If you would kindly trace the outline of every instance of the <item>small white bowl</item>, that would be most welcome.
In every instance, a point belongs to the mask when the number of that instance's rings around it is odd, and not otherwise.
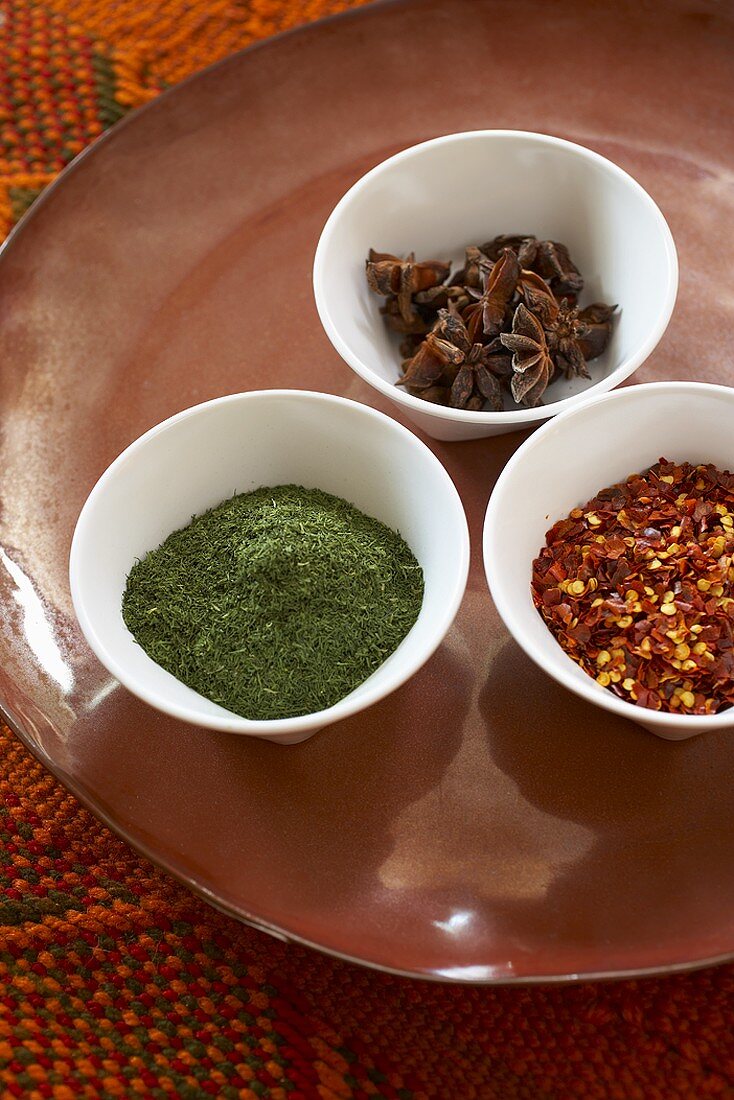
[[[70,555],[70,582],[74,606],[82,631],[98,658],[118,681],[147,703],[180,720],[213,729],[261,737],[288,745],[304,740],[321,728],[360,711],[398,688],[421,667],[438,647],[454,618],[466,586],[469,558],[469,538],[465,514],[454,484],[437,458],[416,436],[389,417],[363,405],[319,392],[272,390],[226,396],[192,407],[157,425],[131,444],[102,475],[83,507],[75,529]],[[170,533],[234,493],[291,482],[339,495],[402,534],[424,570],[425,594],[418,620],[395,652],[366,681],[336,705],[316,713],[281,720],[253,721],[236,715],[190,689],[153,661],[134,640],[122,618],[121,603],[128,573],[136,560],[158,546]]]
[[[313,276],[316,303],[324,329],[338,353],[357,374],[397,405],[426,433],[441,440],[463,440],[526,429],[579,404],[590,393],[610,390],[632,374],[652,352],[665,331],[674,306],[678,283],[677,255],[668,224],[652,199],[632,177],[607,159],[579,145],[547,135],[519,131],[487,130],[447,135],[411,147],[386,160],[362,177],[341,199],[327,221],[316,249]],[[414,250],[417,259],[461,260],[465,245],[479,244],[501,233],[526,233],[566,243],[585,280],[582,305],[601,300],[619,306],[609,347],[590,367],[592,380],[559,380],[550,385],[541,408],[487,412],[456,410],[428,403],[395,386],[400,366],[397,337],[389,332],[378,310],[382,300],[367,288],[364,263],[370,247],[402,256]]]
[[[498,479],[487,507],[484,529],[484,565],[494,603],[511,634],[538,666],[574,693],[607,710],[628,718],[664,739],[682,740],[710,730],[734,729],[734,707],[717,715],[699,716],[657,712],[627,702],[596,683],[562,649],[533,605],[530,589],[532,563],[543,546],[549,526],[605,488],[653,465],[662,457],[675,462],[712,463],[723,470],[734,470],[734,389],[692,382],[672,382],[641,385],[601,397],[560,415],[526,440],[514,454]]]

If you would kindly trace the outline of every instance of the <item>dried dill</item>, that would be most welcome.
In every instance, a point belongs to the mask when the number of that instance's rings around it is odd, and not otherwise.
[[[278,719],[311,713],[330,706],[351,692],[380,666],[413,627],[421,608],[424,582],[420,565],[401,536],[342,499],[318,490],[286,485],[235,496],[194,519],[135,564],[128,577],[122,607],[124,622],[149,657],[191,688],[238,715],[257,720]]]

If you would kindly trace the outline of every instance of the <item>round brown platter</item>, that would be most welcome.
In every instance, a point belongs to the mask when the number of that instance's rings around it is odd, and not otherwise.
[[[72,613],[67,578],[69,541],[81,504],[100,473],[127,444],[151,425],[188,405],[229,392],[277,385],[319,389],[354,397],[396,414],[341,363],[320,328],[311,294],[311,262],[319,231],[334,202],[362,172],[399,148],[440,133],[491,126],[542,130],[585,143],[631,171],[661,204],[677,240],[682,272],[679,302],[667,335],[634,380],[685,378],[734,383],[728,345],[734,307],[729,258],[734,242],[732,8],[710,2],[417,0],[366,7],[236,55],[175,89],[121,124],[74,163],[32,209],[0,254],[0,703],[13,729],[55,775],[129,842],[222,909],[265,929],[377,967],[425,977],[484,982],[630,974],[683,968],[734,955],[734,741],[724,733],[668,744],[571,696],[536,669],[507,635],[491,604],[480,563],[481,520],[493,482],[523,436],[433,446],[460,488],[469,518],[474,552],[469,586],[456,624],[438,653],[408,685],[375,707],[292,749],[187,727],[152,711],[112,681],[85,645]]]

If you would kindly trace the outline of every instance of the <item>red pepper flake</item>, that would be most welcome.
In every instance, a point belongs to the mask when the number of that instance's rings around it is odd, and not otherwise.
[[[734,704],[734,476],[711,465],[674,464],[663,458],[647,471],[604,489],[549,530],[544,547],[534,562],[531,587],[534,604],[565,652],[602,686],[634,704],[654,710],[688,714],[714,714]]]

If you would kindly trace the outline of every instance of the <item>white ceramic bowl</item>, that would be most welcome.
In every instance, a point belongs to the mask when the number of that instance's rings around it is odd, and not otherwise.
[[[424,664],[441,642],[458,609],[466,585],[469,557],[469,536],[463,507],[452,481],[436,457],[417,437],[392,419],[358,403],[320,393],[274,390],[227,396],[187,409],[153,428],[128,447],[104,473],[88,497],[76,525],[70,556],[71,593],[81,628],[96,655],[115,678],[147,703],[181,720],[213,729],[257,736],[287,744],[302,741],[322,727],[360,711],[398,688]],[[337,704],[317,713],[282,720],[254,721],[239,717],[191,690],[154,662],[134,640],[121,617],[121,601],[128,573],[136,559],[158,546],[171,532],[234,493],[287,482],[315,487],[344,498],[401,533],[424,569],[425,591],[420,617],[399,647],[370,678]]]
[[[593,680],[562,650],[533,605],[530,590],[532,563],[545,542],[546,533],[552,524],[593,497],[598,491],[647,468],[663,457],[671,461],[714,464],[723,470],[734,470],[734,389],[692,382],[644,384],[590,401],[555,418],[519,446],[498,479],[487,507],[484,529],[484,565],[494,603],[511,634],[538,666],[574,693],[603,708],[628,718],[665,739],[681,740],[709,730],[734,728],[734,708],[716,715],[699,716],[654,712],[619,698]]]
[[[361,178],[342,198],[327,221],[318,244],[313,271],[315,298],[322,323],[335,349],[356,373],[397,405],[426,433],[441,440],[460,440],[505,433],[529,427],[580,403],[589,392],[606,392],[631,375],[650,354],[666,330],[675,302],[678,282],[677,256],[671,233],[657,205],[635,180],[607,159],[579,145],[550,136],[519,131],[488,130],[448,135],[414,146],[386,160]],[[592,380],[555,381],[547,391],[545,406],[533,410],[512,408],[502,413],[455,410],[430,404],[394,386],[399,374],[398,338],[388,331],[378,310],[382,300],[367,289],[364,266],[369,247],[400,255],[415,251],[417,259],[460,260],[465,245],[478,244],[498,234],[524,232],[564,242],[586,280],[581,302],[605,301],[620,306],[608,350],[591,365]]]

